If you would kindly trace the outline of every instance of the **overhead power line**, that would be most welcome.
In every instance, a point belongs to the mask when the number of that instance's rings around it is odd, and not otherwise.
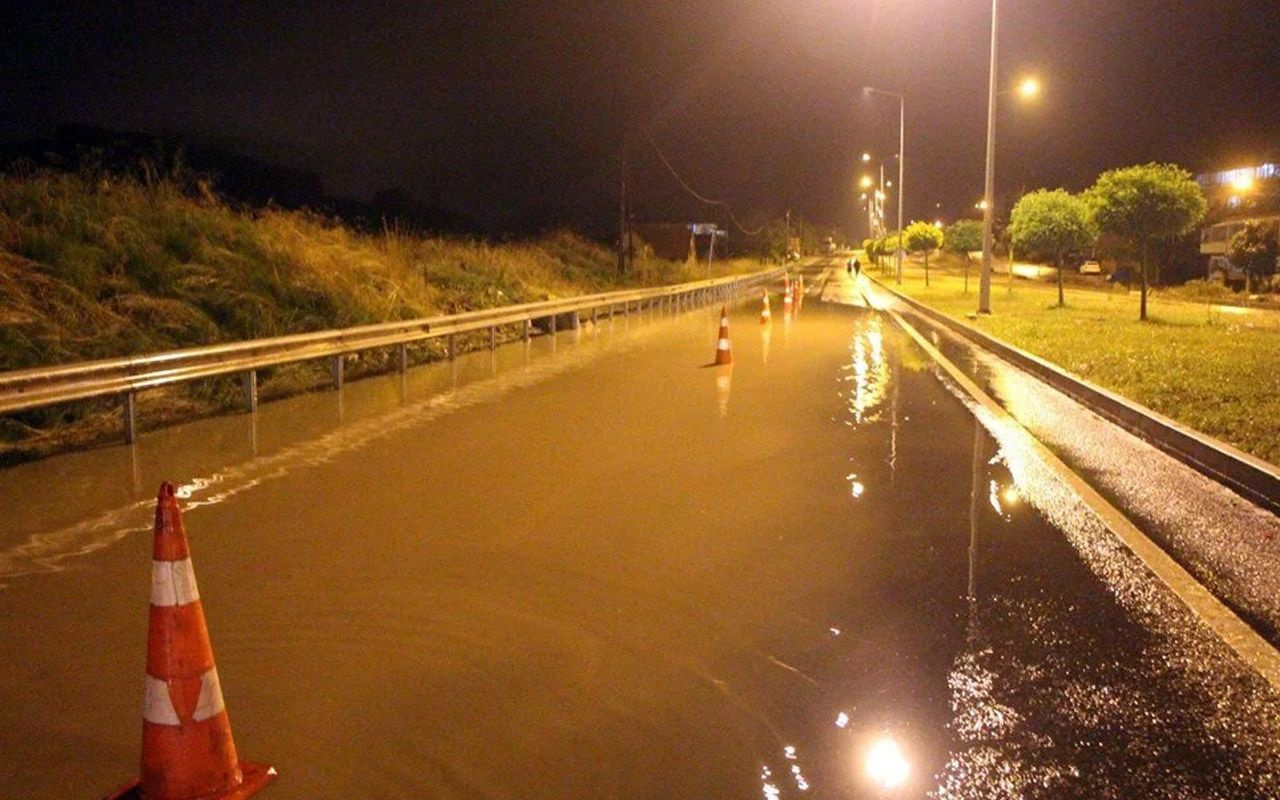
[[[674,168],[656,143],[650,130],[646,129],[646,136],[651,146],[661,161],[684,190],[696,199],[705,204],[722,207],[733,224],[746,236],[756,236],[763,232],[766,226],[762,225],[753,231],[745,228],[733,213],[727,201],[708,198],[698,192],[687,183]]]

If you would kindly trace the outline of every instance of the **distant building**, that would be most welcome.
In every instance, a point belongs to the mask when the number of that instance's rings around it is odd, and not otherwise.
[[[693,259],[706,260],[711,239],[705,230],[710,224],[655,222],[643,222],[632,224],[633,247],[638,257],[654,257],[668,260],[681,261]],[[722,229],[716,229],[715,258],[728,257],[727,232]],[[695,237],[690,225],[696,225],[698,233]]]
[[[1231,238],[1249,222],[1262,222],[1280,226],[1280,163],[1264,163],[1256,166],[1249,166],[1197,175],[1195,179],[1204,191],[1208,205],[1206,224],[1201,230],[1199,252],[1207,277],[1214,277],[1215,273],[1227,274],[1233,269],[1226,258]]]
[[[687,223],[651,222],[637,222],[632,225],[632,234],[636,241],[632,243],[638,256],[642,257],[649,256],[667,260],[682,261],[690,257],[691,233]]]

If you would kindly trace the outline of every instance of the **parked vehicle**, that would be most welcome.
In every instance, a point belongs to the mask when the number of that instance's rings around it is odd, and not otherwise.
[[[1102,270],[1100,262],[1098,260],[1090,259],[1081,263],[1079,269],[1079,273],[1083,275],[1098,275],[1102,274]]]

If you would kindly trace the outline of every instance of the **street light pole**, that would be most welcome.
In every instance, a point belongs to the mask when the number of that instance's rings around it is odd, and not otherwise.
[[[978,314],[991,314],[990,289],[992,266],[994,207],[994,157],[997,63],[997,20],[998,0],[992,0],[991,43],[989,78],[988,113],[988,123],[984,193],[983,234],[983,258],[980,276]]]
[[[904,189],[905,139],[905,99],[903,94],[885,91],[866,86],[863,91],[868,94],[878,93],[898,99],[900,106],[898,163],[899,167],[898,176],[897,217],[898,243],[895,254],[896,260],[896,281],[901,286],[903,278],[903,254],[901,237],[902,227]]]
[[[899,94],[900,108],[900,116],[898,161],[899,165],[898,184],[897,222],[898,238],[896,253],[897,272],[896,281],[899,286],[903,283],[903,244],[902,240],[903,222],[903,200],[905,192],[904,179],[905,145],[905,98]]]

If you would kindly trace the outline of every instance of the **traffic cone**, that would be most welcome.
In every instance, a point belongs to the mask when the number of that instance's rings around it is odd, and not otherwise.
[[[788,278],[784,286],[783,309],[784,316],[790,315],[793,309],[793,292],[791,283]]]
[[[155,518],[150,609],[143,715],[143,736],[140,779],[111,795],[108,800],[241,800],[256,793],[277,774],[274,768],[238,759],[224,702],[190,556],[185,528],[171,482],[160,486]]]
[[[770,301],[768,291],[766,288],[763,292],[762,308],[760,318],[760,324],[768,324],[771,320]]]
[[[727,307],[722,307],[718,340],[714,364],[717,365],[726,365],[732,363],[732,356],[728,328]]]

